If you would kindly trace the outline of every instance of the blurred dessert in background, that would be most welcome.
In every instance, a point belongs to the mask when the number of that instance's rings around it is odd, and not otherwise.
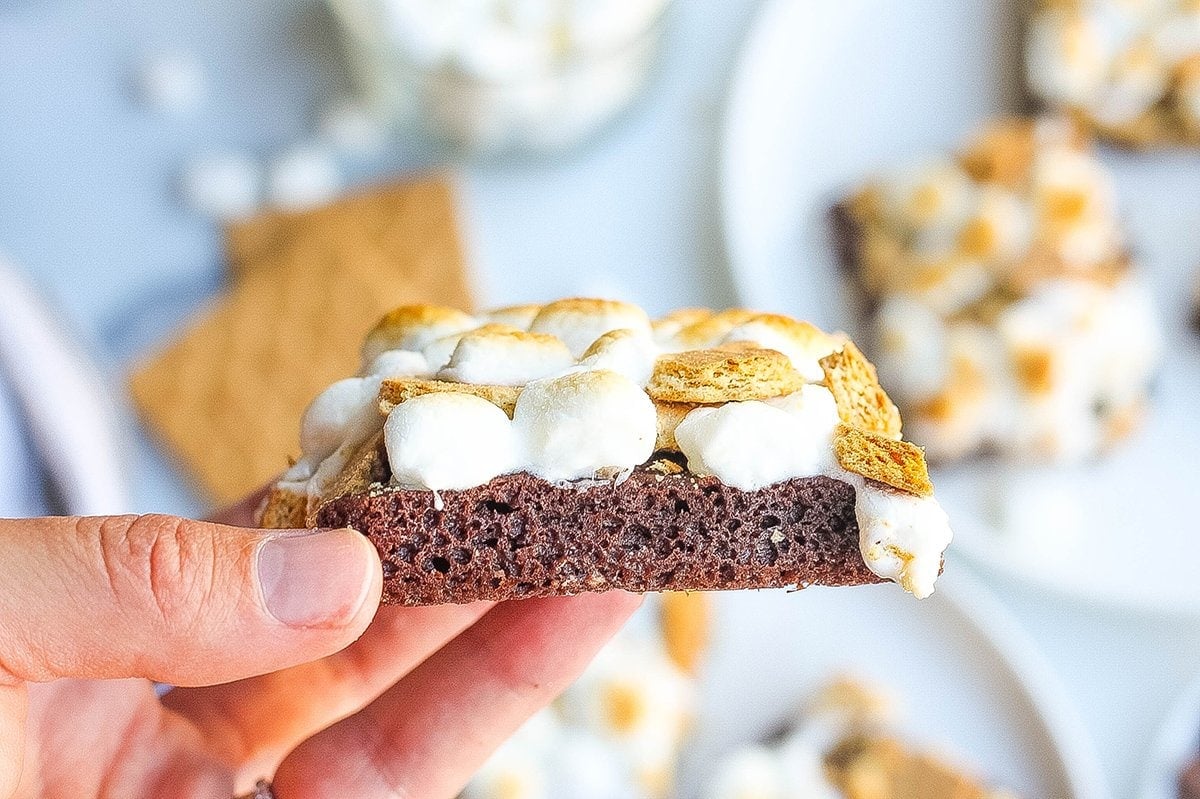
[[[696,670],[703,656],[708,630],[709,600],[705,594],[667,594],[650,596],[633,621],[604,648],[584,674],[555,703],[531,719],[490,757],[461,795],[463,799],[664,799],[673,795],[679,756],[695,713],[697,701]]]
[[[582,140],[623,108],[642,87],[657,51],[666,0],[328,0],[343,30],[349,64],[367,104],[385,122],[418,128],[467,152],[528,151],[561,149]]]
[[[1121,0],[1038,0],[1027,28],[1025,48],[1026,81],[1033,94],[1048,107],[1069,112],[1102,135],[1128,145],[1140,147],[1179,143],[1200,144],[1200,5],[1193,0],[1161,0],[1154,2],[1129,2]]]
[[[460,241],[452,185],[440,176],[377,187],[304,212],[274,211],[230,224],[226,237],[231,285],[179,337],[135,367],[128,384],[145,422],[211,502],[233,502],[279,474],[280,454],[299,451],[295,421],[318,390],[357,368],[356,349],[374,318],[402,302],[437,301],[471,307],[469,280]]]
[[[990,787],[966,767],[912,745],[894,731],[895,700],[878,687],[841,676],[820,689],[799,715],[769,741],[745,745],[725,755],[706,784],[703,799],[1000,799],[1013,794]]]
[[[930,460],[945,461],[988,451],[1012,458],[1074,463],[1099,453],[1131,433],[1145,409],[1149,384],[1159,361],[1162,342],[1150,294],[1137,276],[1121,226],[1113,182],[1076,126],[1059,119],[1008,119],[995,122],[956,152],[878,174],[838,206],[835,216],[846,260],[869,301],[874,340],[873,352],[881,377],[896,398],[912,436],[926,446]]]

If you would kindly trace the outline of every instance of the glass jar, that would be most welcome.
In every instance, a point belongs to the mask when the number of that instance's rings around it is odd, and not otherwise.
[[[346,38],[349,61],[366,103],[385,123],[409,130],[419,129],[461,151],[472,154],[561,150],[582,141],[618,113],[641,89],[657,53],[667,0],[328,0]]]

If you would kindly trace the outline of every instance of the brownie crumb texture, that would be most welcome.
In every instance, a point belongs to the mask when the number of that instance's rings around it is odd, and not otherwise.
[[[558,486],[527,473],[506,474],[476,488],[440,492],[382,487],[336,498],[321,506],[316,523],[324,527],[350,526],[368,536],[377,547],[384,565],[384,602],[411,606],[571,594],[591,591],[724,590],[795,585],[857,585],[881,581],[866,568],[859,549],[853,486],[827,477],[792,479],[754,491],[740,491],[715,479],[639,468],[623,481]]]

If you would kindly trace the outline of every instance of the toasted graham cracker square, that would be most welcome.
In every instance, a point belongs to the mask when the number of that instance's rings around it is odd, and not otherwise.
[[[652,399],[659,402],[711,404],[732,401],[759,400],[785,395],[799,390],[804,382],[787,357],[774,349],[740,348],[694,350],[664,355],[657,360],[647,391]]]
[[[298,529],[306,526],[307,495],[274,485],[270,490],[259,518],[259,526],[264,528],[279,529]]]
[[[844,423],[896,439],[901,436],[901,418],[898,410],[879,384],[875,368],[852,342],[847,341],[841,350],[821,359],[820,364],[825,374],[825,383],[835,398],[840,418]]]
[[[370,190],[323,208],[294,214],[275,213],[231,227],[228,247],[239,282],[207,308],[175,342],[136,367],[129,382],[133,398],[153,432],[164,441],[215,502],[231,502],[281,471],[285,455],[298,450],[296,421],[312,398],[331,383],[358,371],[358,348],[367,330],[388,310],[404,303],[439,302],[469,309],[471,302],[449,184],[436,179]]]
[[[454,393],[467,394],[479,397],[499,407],[511,418],[514,412],[517,399],[522,387],[475,384],[413,378],[388,378],[382,382],[380,390],[380,412],[386,415],[397,405],[414,397],[434,393]]]
[[[916,445],[845,424],[839,424],[834,437],[834,451],[839,464],[846,470],[910,493],[922,496],[931,496],[934,490],[929,477],[923,450]]]
[[[384,433],[380,431],[359,446],[337,478],[313,501],[309,502],[306,522],[306,526],[316,526],[316,514],[322,504],[332,499],[350,494],[364,492],[374,483],[380,481],[387,472],[386,451],[384,445]]]

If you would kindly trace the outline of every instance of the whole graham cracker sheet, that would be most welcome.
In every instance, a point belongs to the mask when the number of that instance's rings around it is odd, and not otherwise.
[[[297,422],[310,400],[333,381],[357,372],[359,344],[380,315],[399,304],[428,302],[470,309],[473,305],[456,219],[454,191],[446,176],[433,176],[371,189],[301,213],[272,211],[232,225],[225,232],[232,284],[172,342],[134,369],[129,379],[130,391],[148,426],[214,503],[231,503],[279,474],[287,465],[280,453],[298,453]]]

